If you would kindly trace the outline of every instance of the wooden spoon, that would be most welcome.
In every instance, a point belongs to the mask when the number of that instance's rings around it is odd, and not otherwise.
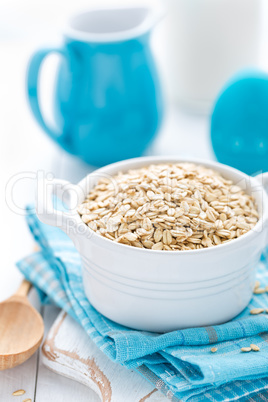
[[[34,354],[40,345],[44,334],[44,325],[41,315],[32,307],[27,298],[27,295],[31,287],[31,283],[25,280],[24,280],[16,293],[11,297],[0,304],[0,370],[3,370],[14,367],[21,364]]]

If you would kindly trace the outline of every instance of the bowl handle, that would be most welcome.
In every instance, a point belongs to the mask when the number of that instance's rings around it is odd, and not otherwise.
[[[264,172],[266,173],[257,174],[259,175],[255,176],[255,180],[256,178],[265,190],[268,195],[268,172]],[[264,228],[266,232],[266,245],[268,245],[268,214],[265,218],[264,216]]]
[[[43,179],[37,182],[36,205],[36,213],[41,222],[53,226],[59,227],[65,231],[66,233],[69,232],[68,228],[74,228],[77,224],[78,213],[76,212],[76,208],[78,205],[81,198],[81,188],[68,182],[68,181],[56,179],[51,180]],[[62,209],[58,209],[54,206],[57,199],[62,203]],[[68,211],[64,210],[64,206],[65,202],[70,208]]]
[[[258,174],[258,175],[254,177],[261,183],[263,187],[266,191],[268,194],[268,172],[266,172],[264,173]]]

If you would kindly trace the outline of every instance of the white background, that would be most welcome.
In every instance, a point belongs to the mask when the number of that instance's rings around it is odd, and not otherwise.
[[[21,172],[27,172],[33,177],[37,170],[51,171],[58,177],[65,178],[75,182],[88,172],[89,168],[72,157],[68,156],[49,140],[35,122],[29,110],[26,97],[25,78],[27,63],[32,52],[43,45],[55,45],[61,42],[60,26],[68,14],[78,8],[84,8],[93,2],[81,0],[72,1],[68,0],[61,1],[49,0],[42,1],[30,0],[1,0],[0,5],[0,151],[0,228],[1,250],[0,279],[0,301],[10,296],[20,284],[21,276],[15,268],[15,262],[33,250],[33,243],[25,224],[23,216],[12,211],[13,205],[7,205],[5,198],[5,188],[11,178]],[[196,115],[184,110],[169,101],[165,87],[167,100],[166,116],[160,134],[149,152],[157,154],[175,154],[213,158],[209,140],[209,116]],[[8,402],[14,399],[10,395],[14,390],[22,387],[28,390],[27,397],[33,398],[36,391],[36,401],[74,401],[74,393],[81,401],[94,400],[86,388],[49,372],[40,364],[37,380],[36,375],[38,364],[36,354],[30,361],[15,369],[0,373],[1,400]],[[42,76],[42,102],[47,115],[51,119],[50,101],[55,65],[55,60],[51,60],[46,63]],[[34,181],[30,179],[18,181],[14,190],[13,201],[22,211],[26,203],[34,201]],[[153,48],[161,70],[164,84],[167,79],[166,73],[165,46],[162,39],[163,27],[159,26],[153,37]],[[260,66],[268,72],[268,34],[265,28],[266,22],[262,29]],[[44,313],[47,330],[58,312],[52,308],[47,308]],[[267,2],[264,2],[263,21],[267,21]],[[39,305],[33,294],[34,304]]]

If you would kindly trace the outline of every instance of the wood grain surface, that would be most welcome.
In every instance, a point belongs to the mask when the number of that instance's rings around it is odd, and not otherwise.
[[[42,348],[42,361],[45,366],[59,374],[70,378],[87,386],[97,394],[102,402],[162,402],[168,400],[162,394],[138,374],[123,367],[118,364],[114,363],[103,354],[90,339],[83,329],[70,317],[65,313],[61,312],[48,334]]]

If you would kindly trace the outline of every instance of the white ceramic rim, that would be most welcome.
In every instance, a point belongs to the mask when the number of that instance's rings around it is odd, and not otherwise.
[[[233,172],[233,174],[238,175],[243,179],[249,180],[261,190],[263,197],[262,214],[254,229],[250,231],[238,238],[234,239],[230,242],[207,248],[194,250],[182,250],[169,252],[169,257],[176,258],[180,255],[188,255],[209,254],[230,249],[235,247],[237,249],[246,242],[260,234],[260,229],[262,225],[261,231],[265,230],[265,223],[267,226],[268,218],[268,199],[266,191],[258,180],[232,167],[213,161],[208,161],[196,158],[186,158],[175,156],[151,156],[149,157],[140,157],[114,163],[96,170],[88,175],[78,183],[78,186],[83,189],[87,186],[88,178],[100,173],[109,173],[109,169],[116,168],[117,171],[126,171],[129,169],[135,169],[131,165],[138,163],[145,166],[151,164],[166,163],[175,163],[186,162],[198,164],[217,170],[217,166],[224,171],[226,171],[226,178],[228,178],[228,172]],[[88,233],[89,241],[97,241],[99,244],[103,242],[103,247],[108,248],[118,248],[118,251],[126,252],[141,253],[149,255],[159,253],[162,255],[169,251],[163,250],[156,250],[144,249],[118,243],[104,237],[96,233],[92,230],[81,220],[80,216],[76,211],[76,222],[78,226],[82,225],[85,237]]]
[[[109,43],[120,42],[140,37],[150,31],[165,15],[165,9],[158,0],[155,0],[153,4],[151,1],[142,2],[140,1],[136,3],[133,0],[131,4],[122,6],[122,4],[118,6],[103,6],[98,7],[96,6],[88,8],[76,13],[69,17],[63,27],[63,33],[65,37],[74,39],[79,41],[91,43]],[[72,27],[74,19],[80,17],[84,14],[91,12],[99,11],[106,10],[104,11],[119,10],[128,10],[136,8],[148,9],[148,14],[141,23],[133,28],[115,32],[96,33],[92,32],[86,32]]]

